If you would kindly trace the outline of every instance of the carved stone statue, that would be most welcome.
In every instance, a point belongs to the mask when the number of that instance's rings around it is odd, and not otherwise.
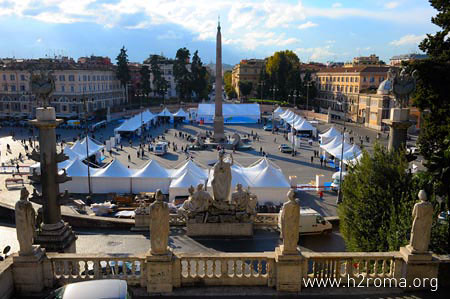
[[[155,198],[156,198],[155,202],[150,205],[150,231],[151,247],[150,252],[154,255],[164,255],[168,253],[169,227],[169,209],[168,204],[163,201],[163,195],[160,189],[156,190]]]
[[[36,233],[35,229],[36,221],[35,217],[36,215],[35,211],[32,205],[28,200],[29,193],[26,188],[22,188],[21,191],[20,200],[16,203],[15,208],[15,214],[17,237],[20,248],[19,255],[31,255],[33,252],[33,243]]]
[[[392,83],[392,93],[394,94],[397,107],[404,108],[408,106],[409,102],[410,95],[415,91],[416,87],[416,79],[415,79],[417,72],[416,70],[411,73],[407,73],[406,69],[404,67],[399,73],[399,69],[390,68],[388,72],[388,78]]]
[[[246,211],[250,198],[250,194],[242,189],[242,185],[238,183],[236,186],[236,191],[232,193],[231,198],[231,203],[235,205],[236,211]]]
[[[251,215],[251,219],[253,219],[257,214],[257,201],[258,203],[257,197],[255,194],[251,193],[249,188],[249,186],[247,191],[249,194],[249,201],[247,207],[247,213]]]
[[[198,184],[196,192],[194,194],[194,189],[192,185],[188,190],[190,195],[189,197],[178,210],[177,212],[179,215],[183,215],[186,219],[194,216],[199,213],[207,211],[212,200],[211,195],[207,192],[203,190],[203,184]]]
[[[213,177],[211,183],[214,197],[214,201],[219,201],[223,202],[229,200],[231,189],[231,181],[232,177],[231,172],[231,167],[234,162],[233,157],[230,153],[231,163],[224,162],[224,152],[220,150],[219,154],[219,158],[218,162],[214,165],[213,172]]]
[[[48,101],[49,97],[55,89],[55,81],[53,76],[53,72],[51,71],[46,72],[42,70],[38,71],[31,71],[31,92],[35,95],[37,99],[41,101],[44,108],[45,108],[49,105]]]
[[[428,251],[429,242],[430,242],[431,229],[433,218],[433,207],[431,203],[427,201],[427,196],[424,190],[420,190],[418,196],[420,202],[415,204],[412,215],[413,217],[413,222],[411,231],[410,242],[406,247],[413,253],[424,253]]]
[[[283,241],[282,251],[281,249],[282,254],[298,254],[297,245],[299,238],[300,211],[299,204],[295,201],[295,194],[293,189],[290,189],[287,194],[288,202],[284,203],[281,213],[281,234]]]

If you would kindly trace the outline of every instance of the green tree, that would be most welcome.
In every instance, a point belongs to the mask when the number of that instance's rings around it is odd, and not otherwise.
[[[152,81],[154,87],[154,91],[161,97],[164,97],[168,87],[168,83],[167,81],[162,74],[159,64],[161,60],[162,61],[166,59],[165,58],[161,56],[157,55],[151,55],[149,60],[151,68],[151,72],[153,76]]]
[[[144,65],[143,65],[140,70],[140,74],[141,78],[140,87],[142,91],[142,93],[146,96],[148,96],[151,91],[150,78],[150,71],[148,66]]]
[[[418,190],[425,189],[429,192],[423,172],[413,176],[408,170],[408,164],[404,151],[388,151],[377,143],[371,156],[365,151],[360,161],[355,165],[349,167],[348,173],[342,185],[343,201],[338,208],[338,214],[340,218],[340,230],[345,240],[347,249],[351,251],[395,251],[408,243],[412,220],[412,209],[417,199]],[[430,249],[438,253],[442,253],[442,248],[446,246],[441,238],[443,228],[447,226],[436,221],[439,207],[434,197],[430,197],[430,201],[435,205],[435,219],[432,230],[432,240]]]
[[[232,85],[232,72],[233,71],[229,70],[224,73],[224,87],[227,97],[231,99],[233,98],[237,98],[237,94],[235,90]]]
[[[209,75],[198,54],[198,49],[194,54],[192,58],[191,69],[191,88],[196,94],[198,101],[202,98],[207,98],[208,94]]]
[[[126,87],[131,78],[128,66],[128,58],[127,51],[124,46],[123,46],[120,51],[119,55],[116,57],[117,65],[116,74],[121,83],[122,87]]]
[[[288,96],[292,83],[294,74],[293,73],[299,66],[300,62],[298,56],[294,52],[289,50],[275,52],[273,56],[269,57],[266,64],[266,71],[270,78],[273,83],[273,87],[278,89],[276,96],[282,98],[280,99],[286,100]]]
[[[435,34],[428,34],[419,46],[421,50],[428,54],[428,59],[415,61],[410,67],[416,70],[418,74],[417,89],[414,98],[413,105],[417,106],[422,112],[423,120],[421,130],[418,141],[420,152],[425,159],[425,165],[430,175],[428,184],[433,186],[434,192],[443,198],[447,206],[445,210],[449,210],[450,204],[450,104],[449,98],[450,92],[450,84],[447,82],[450,77],[450,40],[449,36],[450,28],[450,2],[442,0],[430,0],[431,5],[438,11],[438,14],[432,18],[432,22],[443,29]],[[447,231],[447,240],[450,235],[450,231]],[[450,248],[447,248],[447,253],[450,253]]]
[[[248,81],[239,81],[239,83],[238,84],[241,95],[245,98],[251,93],[253,86],[252,82]]]
[[[192,88],[192,82],[191,73],[188,69],[188,64],[190,60],[190,51],[186,48],[181,48],[177,50],[176,57],[174,62],[173,71],[174,77],[177,84],[176,88],[180,98],[183,100],[191,98]]]

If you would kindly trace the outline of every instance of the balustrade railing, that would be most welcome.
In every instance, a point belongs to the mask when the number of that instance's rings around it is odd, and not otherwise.
[[[236,285],[251,286],[263,285],[270,286],[274,286],[275,280],[274,276],[275,270],[275,261],[273,252],[266,252],[264,253],[234,253],[203,255],[205,254],[177,254],[177,258],[176,262],[180,273],[180,282],[182,286],[197,285],[226,285],[231,286]]]
[[[95,255],[71,254],[61,254],[47,253],[50,261],[53,278],[61,284],[98,279],[121,279],[126,280],[129,285],[145,286],[145,269],[144,262],[145,258],[140,256],[116,255],[107,256]]]
[[[350,252],[333,252],[329,253],[307,252],[301,252],[306,261],[304,278],[307,279],[340,279],[343,283],[351,279],[357,283],[363,280],[367,281],[369,285],[373,284],[375,278],[399,278],[402,264],[401,255],[397,252],[364,253]]]
[[[257,226],[277,226],[278,224],[278,220],[279,214],[277,213],[259,213],[255,216],[254,221],[254,225]]]

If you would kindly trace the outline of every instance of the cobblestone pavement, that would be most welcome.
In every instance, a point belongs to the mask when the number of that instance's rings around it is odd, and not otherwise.
[[[231,135],[236,132],[242,136],[247,134],[256,133],[260,136],[259,141],[252,142],[253,149],[246,151],[238,151],[233,155],[236,162],[244,166],[248,166],[261,158],[260,147],[266,153],[268,158],[281,168],[286,177],[296,175],[300,184],[307,184],[314,181],[316,174],[323,174],[328,182],[332,181],[331,177],[335,170],[327,167],[321,167],[317,158],[311,163],[312,152],[319,149],[319,143],[315,141],[311,147],[305,140],[298,151],[298,155],[294,157],[289,154],[279,152],[278,146],[283,143],[288,143],[281,134],[273,134],[262,129],[263,124],[253,124],[249,125],[225,125],[226,134]],[[162,157],[154,155],[146,151],[145,156],[138,158],[137,153],[140,139],[136,137],[130,148],[127,137],[122,139],[123,149],[117,149],[110,154],[105,151],[105,164],[114,158],[118,159],[125,165],[135,168],[141,167],[150,159],[154,159],[166,167],[177,167],[186,160],[187,155],[179,150],[183,147],[190,143],[185,139],[174,137],[175,133],[180,132],[194,136],[199,132],[212,129],[212,125],[195,125],[185,124],[174,129],[172,125],[165,125],[152,129],[148,132],[154,137],[164,135],[166,140],[177,145],[179,149],[176,153],[170,148],[168,153]],[[30,131],[26,129],[4,127],[0,129],[0,158],[5,164],[12,158],[16,158],[19,152],[25,155],[24,147],[18,141],[14,142],[9,135],[14,132],[16,140],[24,139],[28,140]],[[324,200],[320,202],[317,192],[309,191],[307,192],[300,192],[299,196],[303,205],[311,207],[319,211],[325,216],[336,216],[336,194],[330,191],[324,192]],[[373,149],[372,142],[376,140],[377,133],[373,130],[357,126],[353,124],[347,124],[347,128],[352,131],[352,135],[357,141],[359,136],[369,136],[371,143],[365,144],[365,148],[370,151]],[[199,163],[206,167],[217,159],[217,153],[214,149],[205,151],[191,151],[190,155]],[[0,175],[0,201],[12,205],[18,200],[19,190],[6,191],[4,185],[5,178],[11,175]],[[105,128],[99,130],[94,133],[95,139],[102,141],[112,136],[114,128],[118,126],[118,122],[112,122]],[[67,142],[70,142],[81,133],[79,129],[57,129],[57,133]],[[332,124],[341,130],[342,123],[331,124],[325,124],[321,123],[317,125],[320,132],[325,132]],[[379,142],[387,145],[387,135],[383,134]],[[21,164],[30,165],[35,162],[25,159]],[[10,144],[12,150],[10,154],[6,152],[6,144]],[[63,211],[72,212],[69,208],[63,207]],[[132,159],[128,162],[128,154]]]

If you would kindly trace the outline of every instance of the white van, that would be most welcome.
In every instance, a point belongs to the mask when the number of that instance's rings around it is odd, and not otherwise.
[[[332,229],[332,224],[328,221],[316,211],[310,208],[300,208],[300,231],[299,229],[300,234],[326,234],[331,233]],[[281,228],[281,210],[278,219],[278,228]]]
[[[163,155],[167,153],[168,142],[159,142],[155,145],[154,150],[155,155]]]
[[[338,192],[338,191],[340,187],[340,171],[336,172],[332,175],[332,179],[331,188],[333,191]],[[344,171],[342,173],[342,181],[343,181],[348,172]]]

